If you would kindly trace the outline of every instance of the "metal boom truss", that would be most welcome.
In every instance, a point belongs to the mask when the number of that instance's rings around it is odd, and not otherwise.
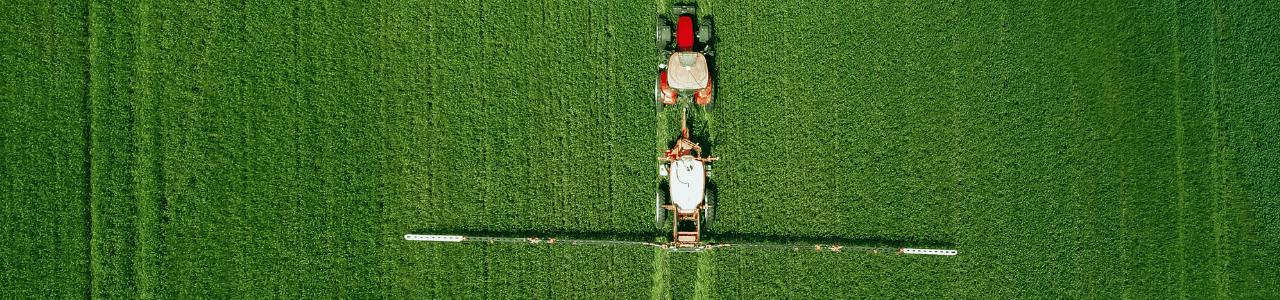
[[[500,237],[473,237],[453,235],[419,235],[409,234],[404,236],[405,240],[412,241],[456,242],[497,243],[552,244],[577,245],[632,246],[649,246],[684,252],[700,252],[707,249],[718,248],[746,248],[792,250],[808,250],[842,252],[868,252],[877,253],[940,255],[954,256],[959,253],[955,250],[908,248],[897,248],[827,245],[822,244],[812,245],[747,244],[710,243],[691,248],[681,247],[675,247],[671,244],[647,242],[604,240],[560,239],[553,238],[543,239],[534,237],[524,238]]]

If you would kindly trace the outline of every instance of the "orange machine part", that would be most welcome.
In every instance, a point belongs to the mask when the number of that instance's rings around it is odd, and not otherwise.
[[[676,104],[677,94],[676,90],[672,89],[668,84],[667,79],[667,73],[668,72],[664,71],[659,74],[660,80],[660,88],[663,95],[662,102],[667,105],[672,105]]]
[[[701,105],[707,105],[711,101],[714,94],[713,86],[713,82],[708,81],[707,87],[703,89],[696,94],[696,104]]]

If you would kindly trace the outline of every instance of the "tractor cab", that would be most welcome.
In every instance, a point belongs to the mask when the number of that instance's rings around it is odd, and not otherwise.
[[[701,52],[675,52],[669,57],[667,65],[666,80],[668,86],[673,89],[680,90],[700,90],[708,87],[710,83],[710,79],[706,57]]]

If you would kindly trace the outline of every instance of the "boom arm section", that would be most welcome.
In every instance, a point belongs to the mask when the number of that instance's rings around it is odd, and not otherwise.
[[[448,235],[419,235],[409,234],[404,236],[405,240],[412,241],[457,242],[498,243],[553,244],[582,245],[625,246],[651,246],[669,249],[677,251],[700,252],[705,249],[718,248],[722,247],[791,250],[809,250],[843,252],[853,251],[891,254],[913,254],[953,256],[958,254],[957,250],[905,248],[867,247],[855,246],[821,245],[742,244],[719,243],[715,244],[700,244],[696,247],[686,249],[667,244],[644,242],[608,240],[558,239],[542,239],[534,237],[524,238],[498,237],[479,237]]]
[[[542,239],[534,237],[524,238],[496,237],[480,237],[445,235],[420,235],[408,234],[403,237],[409,241],[461,242],[502,243],[516,243],[537,244],[541,243],[550,244],[589,245],[641,246],[652,246],[661,247],[661,244],[645,242],[603,240],[561,239],[552,238],[546,239]]]
[[[785,245],[763,244],[716,244],[707,246],[710,248],[721,247],[744,248],[775,249],[800,250],[805,249],[810,249],[820,251],[831,251],[835,252],[850,251],[855,251],[879,253],[913,254],[940,255],[953,256],[959,253],[955,250],[933,249],[901,248],[867,247],[853,246],[825,245]]]

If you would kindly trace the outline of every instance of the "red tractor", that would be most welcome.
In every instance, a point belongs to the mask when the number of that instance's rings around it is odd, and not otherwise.
[[[673,15],[677,16],[676,26],[674,32],[665,18],[659,16],[656,21],[656,46],[659,53],[660,62],[658,66],[659,72],[655,81],[655,109],[660,114],[665,105],[673,105],[683,101],[691,101],[710,110],[714,105],[714,90],[709,58],[714,55],[710,45],[712,41],[712,23],[709,17],[703,17],[695,27],[694,21],[696,9],[691,6],[674,6]],[[676,43],[672,52],[671,43],[673,37]]]

